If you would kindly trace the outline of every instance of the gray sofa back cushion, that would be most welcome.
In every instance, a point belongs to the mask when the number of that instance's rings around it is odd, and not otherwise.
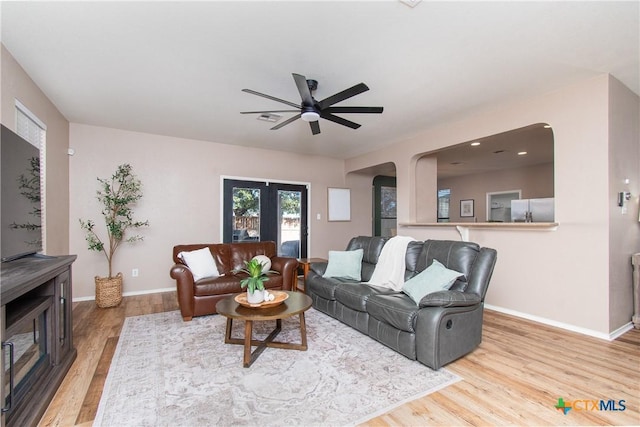
[[[388,239],[384,237],[374,236],[375,237],[367,236],[359,236],[351,239],[345,250],[352,250],[363,249],[364,253],[363,254],[361,277],[363,282],[369,281],[375,269],[382,248]]]
[[[382,248],[388,239],[384,237],[374,236],[376,237],[364,236],[359,236],[351,239],[346,250],[352,250],[363,249],[363,262],[373,264],[377,263]]]
[[[451,288],[451,290],[464,291],[467,286],[467,282],[475,260],[480,251],[479,244],[468,242],[441,240],[425,240],[417,265],[416,271],[421,272],[432,264],[433,260],[436,259],[449,269],[457,271],[465,276],[458,279]]]
[[[424,242],[420,241],[414,241],[407,244],[406,257],[405,255],[406,265],[405,280],[409,279],[417,274],[416,269],[418,264],[418,260],[423,248]]]

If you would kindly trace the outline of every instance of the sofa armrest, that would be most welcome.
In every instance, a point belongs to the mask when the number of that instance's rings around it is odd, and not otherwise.
[[[323,276],[326,270],[328,263],[329,262],[314,262],[310,264],[310,270],[314,272],[320,276]]]
[[[186,265],[178,263],[173,266],[170,271],[170,276],[176,280],[176,285],[177,295],[182,316],[184,320],[191,320],[194,312],[194,278],[192,272]]]
[[[419,307],[462,307],[475,305],[480,303],[481,299],[477,294],[457,291],[445,290],[432,293],[427,295],[420,300]]]
[[[293,290],[294,281],[297,275],[298,262],[297,259],[288,257],[276,257],[271,257],[271,269],[281,274],[283,278],[283,290],[289,291]]]

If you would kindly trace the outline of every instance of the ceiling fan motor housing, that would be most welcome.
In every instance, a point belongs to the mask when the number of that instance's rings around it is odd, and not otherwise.
[[[317,80],[309,79],[306,80],[306,81],[310,91],[312,91],[312,92],[316,90],[318,86],[318,84]]]

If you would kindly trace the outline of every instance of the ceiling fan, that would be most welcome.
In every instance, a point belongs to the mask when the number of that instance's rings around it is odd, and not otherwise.
[[[313,98],[312,94],[317,88],[318,84],[316,80],[307,79],[303,75],[292,73],[293,77],[301,97],[301,103],[298,104],[248,89],[243,89],[241,91],[286,104],[297,109],[293,110],[247,111],[240,114],[266,114],[271,113],[294,112],[299,113],[270,129],[276,130],[301,118],[309,123],[313,135],[320,134],[320,129],[318,119],[322,118],[353,129],[358,129],[362,125],[335,115],[334,113],[383,113],[383,107],[332,106],[335,104],[369,90],[363,82],[319,101]]]

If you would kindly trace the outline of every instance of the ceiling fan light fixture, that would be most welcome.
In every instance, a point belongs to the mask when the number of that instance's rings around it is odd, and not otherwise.
[[[301,114],[302,121],[303,120],[307,122],[312,122],[317,121],[321,117],[320,116],[317,112],[313,111],[306,111]]]

